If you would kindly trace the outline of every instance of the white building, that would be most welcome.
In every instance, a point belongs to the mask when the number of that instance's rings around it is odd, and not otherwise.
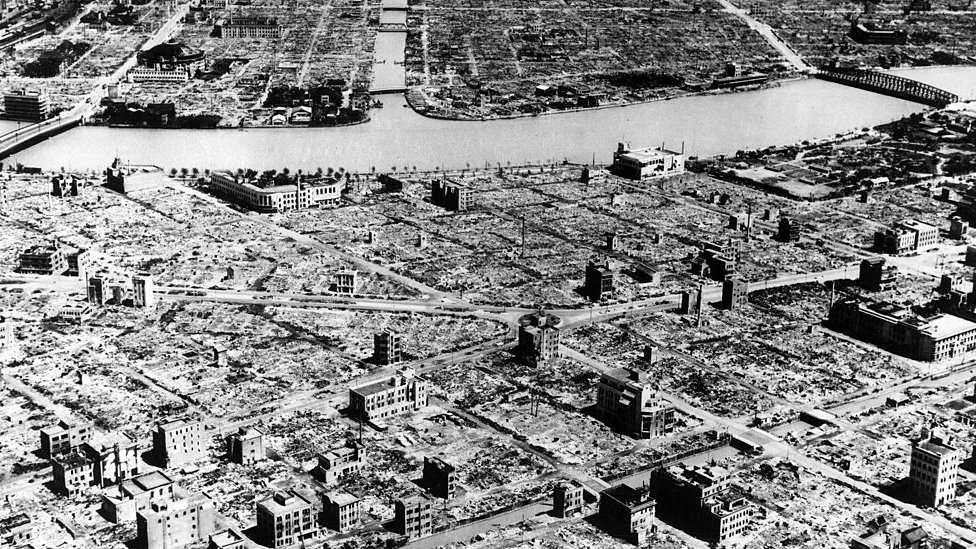
[[[910,465],[910,477],[914,491],[921,502],[932,507],[938,507],[945,503],[955,499],[955,495],[958,478],[958,471],[962,457],[959,450],[951,446],[940,436],[934,433],[927,438],[913,444]]]
[[[647,178],[681,174],[685,172],[684,154],[679,152],[668,150],[663,147],[651,148],[632,149],[629,144],[618,143],[618,147],[614,154],[614,161],[611,167],[610,171],[622,177],[639,180]]]
[[[261,187],[241,177],[227,171],[212,172],[210,186],[213,191],[249,209],[260,212],[281,212],[336,204],[341,198],[340,182],[328,178],[323,182],[302,183],[290,185],[280,185]]]

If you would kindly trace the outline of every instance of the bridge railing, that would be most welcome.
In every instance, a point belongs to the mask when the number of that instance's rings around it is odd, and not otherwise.
[[[959,96],[931,85],[893,74],[864,69],[821,69],[816,76],[822,79],[852,86],[941,108],[960,100]]]

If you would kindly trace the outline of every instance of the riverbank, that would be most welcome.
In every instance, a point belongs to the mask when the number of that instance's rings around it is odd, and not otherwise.
[[[502,120],[510,120],[562,114],[605,110],[666,101],[689,97],[723,95],[751,92],[778,87],[784,83],[807,79],[810,75],[798,74],[786,78],[770,80],[760,85],[743,86],[734,88],[694,90],[676,88],[679,92],[643,99],[628,101],[621,101],[586,107],[575,107],[560,109],[555,108],[539,112],[529,112],[491,115],[476,117],[452,116],[426,110],[423,98],[417,98],[422,93],[417,90],[423,86],[415,86],[409,89],[405,95],[407,103],[412,110],[419,115],[428,118],[438,120],[466,122],[486,122]]]

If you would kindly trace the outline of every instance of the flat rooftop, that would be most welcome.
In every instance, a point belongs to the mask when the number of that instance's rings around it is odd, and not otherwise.
[[[329,500],[334,504],[342,506],[349,505],[359,501],[359,498],[345,491],[341,491],[337,492],[330,492],[326,494]]]
[[[160,471],[155,471],[132,478],[131,481],[132,485],[139,489],[143,492],[152,490],[173,483],[173,480],[164,473]]]
[[[976,323],[970,321],[954,315],[940,315],[930,319],[919,326],[920,330],[929,334],[936,339],[941,339],[954,336],[963,333],[976,330]]]

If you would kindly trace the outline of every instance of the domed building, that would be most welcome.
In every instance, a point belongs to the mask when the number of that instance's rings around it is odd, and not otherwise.
[[[138,63],[143,66],[159,70],[173,70],[185,68],[193,73],[203,68],[205,53],[201,51],[192,49],[181,43],[175,42],[165,42],[145,51],[139,52],[137,56]]]
[[[201,51],[192,49],[181,43],[173,42],[166,42],[137,54],[138,66],[128,72],[127,77],[130,82],[186,82],[198,71],[204,68],[205,53]]]

